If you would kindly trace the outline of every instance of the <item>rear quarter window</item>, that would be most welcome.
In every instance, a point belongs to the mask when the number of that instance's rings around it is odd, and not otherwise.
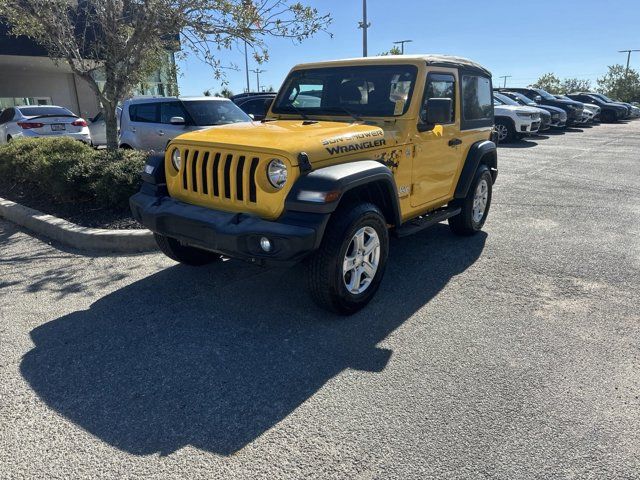
[[[129,114],[131,121],[135,122],[152,123],[159,123],[160,119],[159,107],[159,103],[140,103],[140,104],[129,105]]]
[[[469,73],[463,73],[461,84],[462,112],[461,125],[462,129],[470,129],[488,127],[493,125],[494,119],[492,86],[490,78],[482,75]]]

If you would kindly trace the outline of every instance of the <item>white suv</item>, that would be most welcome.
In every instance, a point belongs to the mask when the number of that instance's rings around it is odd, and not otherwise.
[[[218,125],[252,121],[252,119],[230,100],[225,98],[212,97],[139,97],[127,100],[123,103],[120,121],[120,131],[119,144],[121,148],[128,148],[158,151],[164,151],[169,142],[177,136],[190,131],[206,129]]]
[[[524,136],[537,133],[540,127],[541,121],[540,113],[538,108],[523,106],[508,105],[494,95],[494,105],[495,127],[499,143],[504,143],[523,138]]]

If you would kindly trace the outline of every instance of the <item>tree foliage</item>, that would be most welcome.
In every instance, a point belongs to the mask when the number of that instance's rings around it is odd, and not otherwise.
[[[629,69],[628,74],[624,65],[621,65],[608,66],[608,72],[601,78],[597,79],[598,90],[608,96],[619,101],[630,102],[636,102],[640,101],[640,75],[637,70]]]
[[[117,148],[116,106],[153,72],[167,55],[167,50],[178,50],[180,45],[212,66],[215,76],[219,78],[223,76],[217,51],[230,48],[238,41],[248,41],[257,62],[269,59],[265,39],[271,36],[286,38],[299,43],[320,31],[326,31],[331,21],[331,17],[301,3],[287,0],[8,0],[0,0],[0,20],[7,21],[14,35],[26,35],[45,47],[53,61],[67,63],[73,72],[87,82],[101,102],[107,125],[107,144],[110,149]],[[104,74],[104,81],[96,80],[98,74]]]
[[[586,80],[575,78],[567,78],[562,81],[561,88],[561,94],[567,94],[577,92],[587,92],[592,90],[591,81],[587,79]]]
[[[544,90],[552,94],[557,94],[561,93],[562,88],[560,79],[556,75],[552,73],[546,73],[539,78],[531,87],[535,88],[539,88]]]
[[[401,49],[395,45],[391,47],[392,48],[388,51],[382,52],[377,55],[379,56],[400,55],[401,55]]]

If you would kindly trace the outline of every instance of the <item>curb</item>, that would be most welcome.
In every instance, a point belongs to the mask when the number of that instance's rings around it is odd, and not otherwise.
[[[68,246],[81,250],[104,252],[134,253],[150,251],[157,249],[152,232],[148,230],[112,230],[83,227],[60,218],[46,214],[0,197],[0,216],[33,232],[44,236]]]

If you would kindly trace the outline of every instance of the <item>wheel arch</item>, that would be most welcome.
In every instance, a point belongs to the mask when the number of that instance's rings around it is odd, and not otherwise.
[[[495,183],[498,171],[497,152],[497,147],[495,143],[488,140],[475,142],[470,148],[465,161],[454,195],[455,199],[465,198],[467,194],[476,172],[480,165],[486,165],[490,170],[493,182]]]
[[[370,202],[378,206],[383,213],[388,224],[398,226],[401,222],[400,208],[396,186],[393,174],[389,168],[376,161],[370,160],[363,160],[321,168],[313,171],[299,178],[288,195],[285,204],[285,210],[290,211],[331,214],[343,203],[357,200]],[[308,201],[304,199],[308,192],[318,193],[329,195],[331,201],[323,202]]]

